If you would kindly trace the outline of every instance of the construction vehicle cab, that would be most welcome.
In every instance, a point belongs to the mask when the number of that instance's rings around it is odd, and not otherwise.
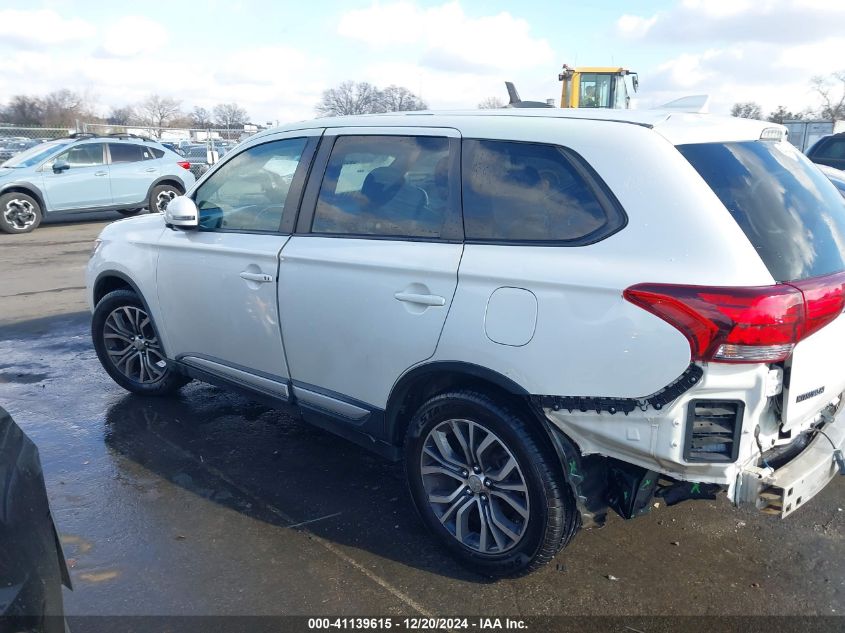
[[[560,107],[565,108],[606,108],[627,109],[630,105],[630,95],[626,79],[629,75],[631,79],[630,85],[632,92],[636,92],[638,87],[638,77],[637,73],[621,67],[587,67],[573,68],[564,64],[558,79],[562,82],[562,87]]]

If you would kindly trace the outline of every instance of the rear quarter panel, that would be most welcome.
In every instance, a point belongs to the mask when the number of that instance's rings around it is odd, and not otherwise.
[[[712,285],[768,285],[774,281],[737,224],[696,172],[667,140],[643,126],[603,121],[572,121],[564,119],[516,118],[506,126],[496,121],[471,121],[461,131],[466,138],[491,138],[559,144],[578,152],[595,170],[618,199],[629,219],[623,230],[598,243],[578,247],[516,245],[466,244],[459,271],[458,289],[433,360],[458,360],[483,365],[512,379],[531,393],[580,396],[641,397],[658,391],[679,376],[690,362],[690,347],[682,334],[664,321],[622,299],[622,290],[638,282],[655,282]],[[490,296],[501,287],[525,288],[537,297],[536,329],[532,338],[522,346],[497,344],[485,333],[485,317]]]

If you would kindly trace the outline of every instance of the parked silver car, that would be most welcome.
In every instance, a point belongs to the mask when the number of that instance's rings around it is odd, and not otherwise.
[[[77,134],[72,136],[42,143],[9,159],[0,166],[0,231],[8,233],[25,233],[35,229],[47,213],[59,211],[76,212],[114,210],[130,216],[146,207],[161,212],[172,198],[185,192],[195,181],[188,162],[156,142],[130,135],[98,136],[90,134]]]

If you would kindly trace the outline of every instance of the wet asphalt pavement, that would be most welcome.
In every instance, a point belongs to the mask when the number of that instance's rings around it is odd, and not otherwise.
[[[424,530],[409,501],[400,467],[301,421],[293,410],[274,410],[218,388],[194,382],[173,399],[146,399],[123,392],[101,369],[89,340],[89,314],[77,311],[37,319],[38,312],[3,321],[5,278],[0,281],[0,402],[39,447],[52,508],[70,563],[75,590],[64,594],[68,614],[150,615],[285,614],[314,615],[455,615],[842,614],[845,609],[845,478],[840,478],[785,522],[732,507],[724,498],[656,508],[648,515],[627,523],[613,516],[603,530],[580,533],[552,564],[525,578],[490,582],[459,567]],[[61,249],[62,235],[77,235],[79,225],[65,225],[33,233],[31,249]],[[92,225],[88,242],[97,234],[99,225]]]

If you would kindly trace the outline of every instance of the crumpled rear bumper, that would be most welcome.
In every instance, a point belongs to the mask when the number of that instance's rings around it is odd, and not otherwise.
[[[747,467],[739,473],[736,504],[753,504],[763,512],[784,518],[797,510],[818,493],[835,477],[841,474],[841,468],[835,457],[835,450],[845,451],[845,407],[838,413],[833,421],[824,425],[822,432],[817,434],[800,454],[776,470],[767,468]]]

